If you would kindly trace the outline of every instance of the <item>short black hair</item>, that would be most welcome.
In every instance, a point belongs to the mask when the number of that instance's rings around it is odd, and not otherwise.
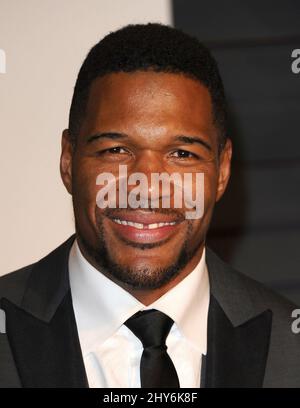
[[[69,130],[72,142],[75,144],[84,117],[91,84],[96,78],[112,73],[141,71],[153,70],[157,72],[178,73],[197,80],[207,87],[211,95],[214,119],[219,135],[219,151],[223,148],[227,138],[226,100],[222,81],[217,64],[210,52],[198,39],[170,26],[157,23],[128,25],[114,32],[109,33],[90,50],[80,69],[75,86],[69,116]]]

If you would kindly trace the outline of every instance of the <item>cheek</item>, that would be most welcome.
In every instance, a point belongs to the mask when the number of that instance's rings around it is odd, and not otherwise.
[[[74,172],[73,181],[73,198],[74,206],[77,210],[79,217],[83,214],[89,214],[88,216],[94,219],[94,215],[96,203],[96,198],[99,188],[96,184],[96,180],[98,175],[98,171],[94,168],[83,163],[79,162]]]
[[[193,235],[196,240],[202,240],[204,236],[205,236],[209,226],[213,211],[216,199],[217,187],[217,177],[215,171],[209,171],[205,170],[207,171],[203,171],[204,175],[204,185],[201,189],[201,199],[204,206],[202,214],[199,219],[194,220],[192,224],[193,230]],[[199,190],[200,192],[200,188],[198,186]]]
[[[217,183],[218,179],[216,171],[206,171],[204,174],[204,194],[205,212],[206,212],[211,208],[213,208],[216,200],[217,188]]]
[[[196,175],[193,179],[193,188],[192,194],[193,202],[198,204],[202,209],[202,204],[204,204],[204,217],[208,211],[209,212],[211,208],[213,208],[216,200],[217,188],[217,173],[214,168],[209,168],[204,170],[204,169],[198,172],[201,173],[201,178],[199,174],[198,182],[196,182]],[[201,205],[199,204],[201,200]]]

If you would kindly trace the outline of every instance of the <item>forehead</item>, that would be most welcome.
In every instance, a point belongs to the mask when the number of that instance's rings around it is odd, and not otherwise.
[[[84,133],[106,128],[106,130],[120,130],[131,133],[134,129],[145,128],[153,129],[167,126],[170,130],[196,132],[209,132],[214,128],[213,123],[212,106],[210,94],[206,87],[198,81],[179,74],[155,72],[151,71],[138,71],[131,73],[124,72],[109,74],[96,79],[91,85],[83,127]]]

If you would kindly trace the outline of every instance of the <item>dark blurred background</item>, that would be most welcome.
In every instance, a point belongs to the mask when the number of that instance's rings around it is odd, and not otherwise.
[[[264,283],[300,305],[300,98],[300,74],[294,74],[291,69],[292,60],[291,55],[293,49],[300,48],[300,0],[250,0],[243,1],[233,0],[221,1],[173,0],[174,26],[196,36],[210,48],[219,65],[229,103],[230,119],[229,135],[233,141],[234,151],[231,181],[223,199],[217,205],[208,243],[221,257],[246,274]]]

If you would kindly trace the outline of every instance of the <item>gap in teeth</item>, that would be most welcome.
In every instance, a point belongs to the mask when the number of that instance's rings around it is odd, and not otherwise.
[[[164,222],[158,223],[146,224],[138,223],[130,221],[126,221],[118,219],[113,219],[114,222],[122,225],[126,225],[131,226],[138,229],[154,229],[159,228],[165,226],[171,225],[175,225],[177,223],[175,222]]]

